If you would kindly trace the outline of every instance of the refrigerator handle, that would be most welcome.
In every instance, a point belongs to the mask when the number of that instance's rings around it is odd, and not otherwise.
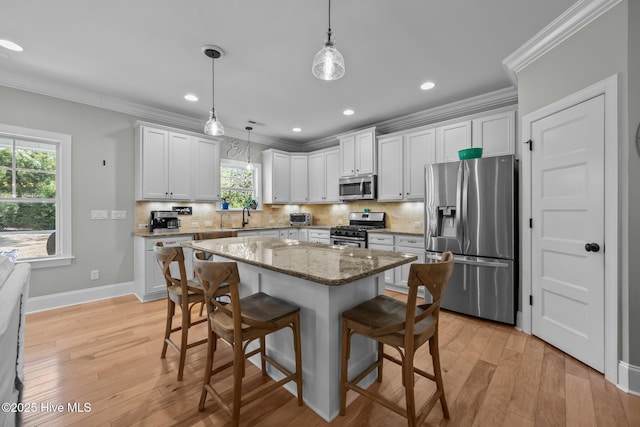
[[[455,232],[456,230],[456,239],[461,249],[463,248],[463,238],[465,214],[466,203],[463,202],[466,196],[466,175],[464,172],[465,162],[461,161],[459,163],[457,178],[456,201]]]

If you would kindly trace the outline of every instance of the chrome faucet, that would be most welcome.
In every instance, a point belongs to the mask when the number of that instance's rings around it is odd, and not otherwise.
[[[245,209],[247,212],[247,217],[251,216],[250,215],[250,211],[248,207],[243,207],[242,214],[242,228],[246,227],[244,226],[248,224],[249,224],[248,217],[245,221]]]

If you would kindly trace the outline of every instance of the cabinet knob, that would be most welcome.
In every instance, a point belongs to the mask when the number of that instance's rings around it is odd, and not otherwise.
[[[402,196],[402,193],[399,193],[400,196]]]

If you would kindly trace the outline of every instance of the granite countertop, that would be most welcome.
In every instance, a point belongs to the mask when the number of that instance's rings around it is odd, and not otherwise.
[[[320,244],[260,236],[215,239],[182,243],[185,246],[211,253],[241,262],[330,286],[342,285],[377,274],[392,268],[415,261],[417,257],[413,255],[358,248]]]
[[[329,230],[332,226],[327,225],[293,226],[281,224],[282,225],[248,227],[242,228],[205,228],[193,230],[164,231],[150,232],[146,230],[136,231],[132,234],[137,237],[154,237],[177,236],[193,235],[197,233],[204,232],[236,231],[255,231],[275,229],[293,228],[300,229],[304,228],[307,229],[324,229]]]

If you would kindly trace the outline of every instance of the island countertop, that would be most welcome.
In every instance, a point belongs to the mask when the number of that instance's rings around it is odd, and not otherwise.
[[[187,242],[181,245],[230,259],[330,286],[343,285],[417,260],[417,257],[413,255],[350,247],[321,244],[261,236],[249,236],[245,237],[225,238]]]

